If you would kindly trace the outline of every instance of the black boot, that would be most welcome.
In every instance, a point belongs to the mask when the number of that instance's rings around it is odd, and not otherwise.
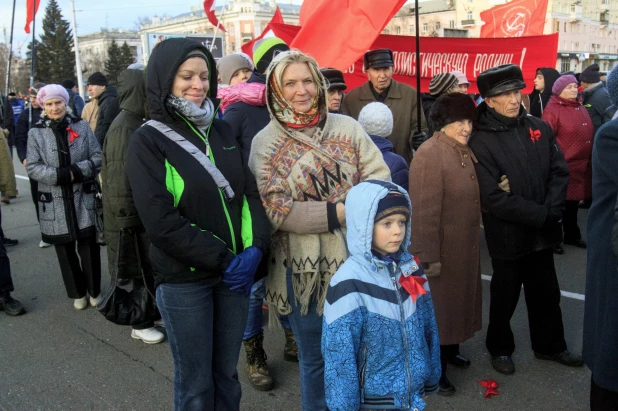
[[[22,304],[18,301],[12,298],[9,293],[0,294],[0,311],[4,310],[6,314],[12,316],[17,316],[25,313],[26,311]]]
[[[451,383],[448,379],[445,374],[443,374],[440,379],[439,384],[439,389],[438,394],[444,396],[449,396],[453,395],[456,391],[456,389]]]

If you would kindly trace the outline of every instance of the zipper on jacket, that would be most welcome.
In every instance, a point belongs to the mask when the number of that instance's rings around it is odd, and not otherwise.
[[[394,285],[395,290],[400,310],[403,331],[405,340],[406,356],[405,362],[406,364],[406,372],[408,381],[407,390],[407,394],[406,403],[409,401],[411,388],[411,377],[409,367],[409,341],[406,328],[405,321],[405,315],[404,311],[403,304],[399,290],[394,272],[392,272],[393,276],[391,279]],[[391,266],[389,263],[389,271],[391,271]]]
[[[187,124],[195,134],[203,140],[206,146],[206,153],[211,161],[216,165],[215,158],[214,160],[213,150],[209,150],[209,144],[208,139],[211,125],[214,120],[214,115],[209,126],[205,138],[200,132],[196,130],[190,122],[183,116],[180,113],[176,112]],[[232,250],[235,255],[237,254],[236,238],[235,237],[234,229],[228,209],[227,202],[226,202],[220,189],[217,189],[220,195],[220,197],[230,231],[232,242]]]
[[[360,399],[361,403],[364,403],[364,398],[365,378],[365,374],[367,363],[367,343],[364,344],[363,353],[363,364],[361,368],[360,375]]]

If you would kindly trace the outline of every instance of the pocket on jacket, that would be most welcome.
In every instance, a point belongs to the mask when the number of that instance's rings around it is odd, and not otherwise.
[[[51,221],[55,220],[55,211],[54,207],[53,198],[51,192],[45,192],[37,191],[37,204],[39,212],[39,219],[42,220]]]

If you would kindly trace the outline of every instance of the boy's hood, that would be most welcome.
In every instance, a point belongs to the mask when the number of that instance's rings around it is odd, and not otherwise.
[[[348,248],[351,255],[367,258],[372,256],[372,242],[375,216],[377,211],[379,201],[385,197],[389,192],[394,190],[399,192],[404,195],[408,203],[409,208],[411,211],[411,203],[407,192],[403,189],[395,184],[388,182],[376,180],[368,180],[353,187],[349,192],[345,201],[346,215],[347,238]],[[407,224],[405,238],[400,249],[405,252],[410,245],[411,219],[410,217]]]

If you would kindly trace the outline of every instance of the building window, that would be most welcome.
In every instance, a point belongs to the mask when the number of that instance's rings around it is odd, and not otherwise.
[[[435,28],[436,32],[438,29],[439,31],[441,27],[441,23],[440,22],[436,22],[435,24]]]
[[[428,24],[427,23],[423,23],[423,27],[422,31],[425,32],[427,32],[428,28]]]
[[[570,71],[571,69],[570,58],[562,58],[561,61],[561,72],[563,72]]]
[[[455,27],[455,22],[454,20],[450,20],[449,24],[449,28],[454,29]]]
[[[409,30],[409,34],[415,34],[415,27],[414,25],[410,25]]]
[[[472,12],[468,12],[467,17],[468,20],[473,20],[473,16]]]
[[[245,23],[244,26],[244,31],[242,32],[246,33],[250,33],[252,32],[251,28],[251,24],[249,23]]]
[[[400,33],[401,35],[401,28],[400,26],[396,26],[395,29],[395,33],[399,35]]]

